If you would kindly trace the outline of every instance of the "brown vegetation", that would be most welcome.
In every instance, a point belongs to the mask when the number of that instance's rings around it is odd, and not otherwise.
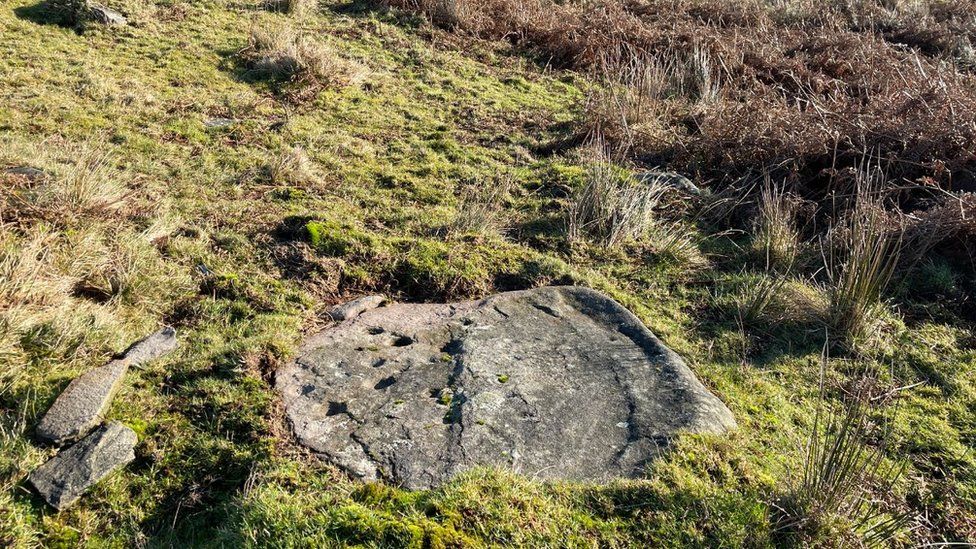
[[[247,48],[240,54],[254,73],[276,80],[293,81],[313,88],[354,86],[360,84],[365,77],[366,71],[362,65],[343,57],[329,44],[312,38],[288,26],[279,26],[258,20],[252,28]]]
[[[972,189],[976,184],[976,79],[970,71],[973,62],[972,41],[976,34],[976,3],[971,1],[887,2],[817,2],[798,0],[778,2],[695,0],[571,2],[492,0],[386,0],[387,5],[423,12],[436,24],[486,38],[504,39],[537,56],[542,63],[603,73],[611,91],[599,90],[587,106],[591,128],[601,126],[610,140],[624,140],[634,159],[668,164],[705,178],[732,179],[767,168],[795,183],[823,191],[832,169],[856,164],[867,150],[890,163],[889,176],[951,189]],[[673,75],[686,72],[682,65],[697,58],[707,60],[704,74],[699,60],[698,79],[708,82],[714,101],[701,105],[701,92],[676,93],[672,84],[647,89],[650,82],[674,82]],[[635,88],[624,92],[618,88],[623,82]],[[634,131],[605,131],[623,126]]]

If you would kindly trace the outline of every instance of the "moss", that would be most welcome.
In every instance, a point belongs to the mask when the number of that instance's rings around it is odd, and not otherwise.
[[[355,253],[360,254],[375,253],[377,247],[381,241],[376,237],[349,225],[344,225],[331,221],[312,221],[305,225],[306,236],[310,244],[317,250],[326,255],[337,257],[341,257]]]

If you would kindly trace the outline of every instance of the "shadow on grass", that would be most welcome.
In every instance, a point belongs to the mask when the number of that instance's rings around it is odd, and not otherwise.
[[[73,23],[68,16],[54,7],[47,1],[43,1],[32,5],[14,8],[13,12],[18,19],[29,21],[41,25],[55,25],[65,27],[71,27]]]

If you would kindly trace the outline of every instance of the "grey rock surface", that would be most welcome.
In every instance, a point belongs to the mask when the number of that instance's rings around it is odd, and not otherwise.
[[[634,174],[634,179],[642,183],[650,184],[655,182],[664,186],[692,196],[697,196],[701,195],[701,191],[691,180],[684,176],[675,172],[659,171],[647,171]]]
[[[100,428],[76,444],[64,450],[30,474],[29,481],[50,505],[59,510],[63,510],[75,503],[89,488],[116,470],[134,459],[134,450],[137,440],[135,432],[120,423],[112,422]]]
[[[208,119],[204,121],[204,127],[213,129],[217,128],[225,128],[233,125],[237,122],[233,119],[221,117],[214,117]]]
[[[307,340],[295,360],[278,370],[276,382],[297,437],[303,444],[362,479],[382,479],[414,490],[437,486],[457,473],[478,466],[499,466],[537,477],[597,481],[639,475],[671,437],[681,432],[720,433],[736,426],[729,409],[699,382],[680,357],[663,345],[635,316],[606,296],[592,290],[570,287],[552,287],[499,294],[481,301],[447,304],[397,304],[364,312],[356,318],[327,329]]]
[[[140,367],[153,360],[160,358],[176,349],[178,345],[175,328],[170,327],[166,327],[137,342],[128,348],[122,356],[131,366]]]
[[[377,308],[387,301],[383,295],[372,295],[363,297],[340,304],[329,311],[328,315],[335,321],[345,321],[356,317],[369,310]]]
[[[105,365],[85,373],[72,381],[60,395],[42,418],[36,429],[36,434],[39,439],[58,445],[64,444],[81,438],[100,423],[112,400],[121,385],[124,375],[128,368],[128,362],[124,360],[114,360]]]
[[[5,169],[4,172],[5,174],[21,176],[33,181],[34,180],[42,179],[46,177],[46,173],[44,171],[34,167],[28,166],[18,166]]]
[[[106,25],[127,25],[127,19],[120,13],[105,6],[97,4],[90,4],[89,9],[90,19],[96,22]]]

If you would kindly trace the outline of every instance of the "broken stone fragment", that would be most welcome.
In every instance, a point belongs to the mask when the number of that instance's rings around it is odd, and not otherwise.
[[[176,331],[171,327],[166,327],[130,346],[120,359],[114,360],[103,366],[90,371],[73,380],[57,399],[41,420],[36,430],[37,438],[58,445],[62,445],[81,438],[101,422],[122,382],[129,365],[139,367],[174,350],[177,346]]]
[[[119,26],[127,24],[127,19],[120,13],[105,6],[95,4],[91,4],[89,7],[90,20],[106,25],[117,25]]]
[[[176,349],[178,345],[175,328],[170,327],[166,327],[158,331],[130,346],[123,355],[123,360],[127,361],[129,365],[140,368],[149,362],[165,355]]]
[[[44,171],[34,167],[28,166],[18,166],[5,169],[3,173],[16,176],[20,176],[32,181],[42,179],[47,176]]]
[[[76,444],[64,450],[34,471],[29,477],[30,482],[49,505],[59,510],[64,510],[76,502],[88,489],[120,467],[134,460],[134,448],[137,442],[137,436],[131,429],[117,422],[112,422],[103,426]]]
[[[82,437],[99,424],[110,405],[113,397],[120,387],[124,375],[128,368],[128,363],[124,360],[115,360],[103,366],[90,371],[73,380],[57,399],[38,424],[36,432],[38,438],[56,445],[62,445]]]
[[[340,322],[354,318],[369,310],[380,307],[387,299],[381,295],[372,295],[359,298],[339,305],[333,308],[328,314],[334,321]]]
[[[634,179],[643,184],[655,184],[660,185],[666,188],[674,189],[682,193],[692,196],[698,196],[702,194],[701,190],[691,180],[684,176],[675,172],[657,171],[647,171],[634,174]]]

